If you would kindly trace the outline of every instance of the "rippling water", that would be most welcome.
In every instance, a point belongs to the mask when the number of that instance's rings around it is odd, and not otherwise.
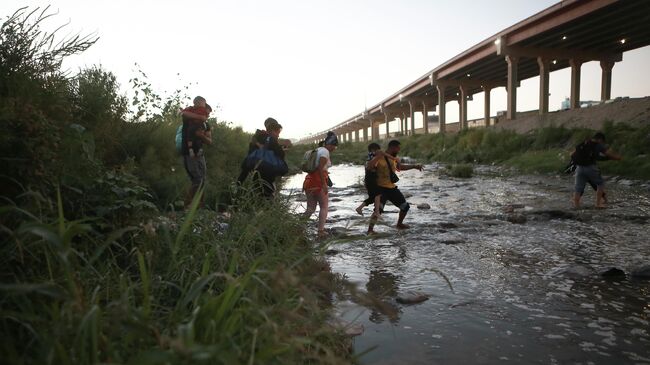
[[[446,178],[438,165],[427,165],[424,172],[412,171],[402,173],[399,186],[412,206],[406,220],[412,229],[397,232],[393,227],[397,218],[397,208],[388,205],[375,237],[364,236],[371,208],[366,208],[364,218],[353,210],[365,197],[362,181],[363,167],[340,165],[330,169],[335,185],[331,192],[328,227],[335,230],[330,249],[336,250],[329,258],[333,271],[340,273],[386,305],[391,311],[368,308],[341,297],[336,306],[343,318],[363,324],[365,332],[353,341],[357,354],[372,349],[361,357],[361,362],[371,364],[544,363],[621,364],[650,363],[650,281],[633,278],[630,274],[634,269],[650,263],[650,193],[646,188],[609,185],[610,209],[593,210],[594,192],[586,193],[583,210],[570,210],[571,177],[526,176],[502,177],[497,169],[482,167],[473,179]],[[297,209],[304,209],[304,198],[299,192],[304,176],[296,175],[285,180],[284,192],[293,192]],[[429,300],[414,306],[396,303],[397,294],[417,290],[431,296]],[[627,276],[605,277],[600,274],[613,266],[623,270]],[[432,209],[422,210],[415,207],[427,202]],[[522,224],[509,223],[512,217],[527,221]]]

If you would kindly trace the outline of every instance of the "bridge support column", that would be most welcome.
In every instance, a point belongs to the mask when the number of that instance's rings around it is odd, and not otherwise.
[[[373,133],[375,136],[374,140],[379,140],[380,136],[379,128],[379,124],[374,122],[372,122],[373,128]]]
[[[505,58],[508,64],[507,81],[507,119],[516,119],[517,90],[518,80],[518,57],[510,55],[506,55]]]
[[[468,95],[467,91],[468,91],[467,87],[461,85],[460,88],[459,111],[460,129],[463,130],[468,128],[467,117],[467,99]]]
[[[408,117],[406,113],[403,113],[403,132],[404,136],[408,135],[409,134],[408,129]]]
[[[446,85],[442,84],[437,84],[436,86],[438,94],[438,109],[439,129],[439,133],[445,133],[446,129],[446,96],[445,98]]]
[[[368,142],[368,128],[369,127],[365,126],[362,128],[363,140],[364,142]]]
[[[354,131],[355,135],[355,142],[359,142],[359,131],[358,129]]]
[[[547,114],[549,110],[549,94],[550,74],[550,60],[542,57],[538,57],[537,60],[539,68],[540,76],[539,103],[539,114],[542,115]]]
[[[410,133],[411,135],[415,135],[415,115],[416,111],[415,102],[413,101],[409,101],[410,113]]]
[[[424,134],[428,134],[429,133],[428,126],[428,110],[427,105],[424,101],[422,104],[423,109],[422,113],[423,119],[423,132]]]
[[[491,100],[490,101],[491,93],[491,88],[488,86],[483,86],[482,88],[484,92],[484,123],[486,127],[491,125],[490,124],[490,114],[491,104],[490,106]]]
[[[611,61],[601,61],[600,64],[602,70],[601,83],[601,101],[605,101],[611,99],[612,70],[614,66],[615,62]]]
[[[580,99],[581,69],[582,61],[577,59],[570,59],[569,61],[571,68],[571,82],[570,105],[570,109],[576,109],[580,108]]]
[[[385,137],[386,139],[390,138],[390,130],[389,125],[390,119],[388,115],[389,114],[384,113],[384,117],[386,137]]]

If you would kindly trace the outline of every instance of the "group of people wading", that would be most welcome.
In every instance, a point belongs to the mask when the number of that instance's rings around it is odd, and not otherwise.
[[[383,212],[384,204],[389,201],[399,209],[399,213],[396,229],[410,228],[403,222],[411,206],[396,185],[399,179],[396,172],[414,169],[422,170],[422,164],[405,164],[397,156],[401,148],[399,140],[391,140],[383,152],[379,143],[368,144],[368,154],[365,164],[364,184],[369,196],[355,210],[362,216],[364,207],[374,205],[367,232],[374,235],[374,226]],[[267,118],[264,123],[265,129],[256,131],[249,145],[248,153],[241,165],[241,172],[237,182],[241,185],[250,178],[259,194],[268,198],[273,197],[276,191],[275,180],[289,172],[285,159],[285,149],[291,146],[291,141],[279,138],[283,127],[273,118]],[[205,99],[199,96],[194,99],[194,105],[182,110],[183,124],[177,134],[177,147],[182,155],[185,169],[191,182],[191,186],[186,202],[186,206],[191,202],[195,194],[204,183],[206,174],[206,164],[203,151],[203,144],[212,144],[211,128],[207,122],[211,109]],[[329,176],[329,169],[332,165],[331,154],[338,146],[338,139],[335,133],[330,131],[316,149],[307,153],[313,166],[309,169],[302,168],[307,173],[302,187],[307,199],[307,206],[304,216],[309,217],[315,212],[317,204],[320,209],[318,220],[318,238],[326,237],[325,225],[328,213],[329,197],[329,190],[333,185]],[[596,208],[604,207],[606,200],[604,182],[595,161],[609,159],[620,160],[621,156],[611,151],[605,143],[605,136],[601,133],[596,133],[593,137],[578,145],[571,155],[572,160],[566,171],[575,171],[575,190],[572,201],[575,207],[579,207],[586,184],[590,184],[596,191]]]
[[[383,210],[385,203],[389,201],[399,208],[399,215],[396,228],[401,229],[410,228],[403,222],[410,208],[404,196],[395,184],[399,179],[396,172],[414,169],[422,170],[422,165],[418,164],[411,165],[402,163],[397,156],[401,147],[399,141],[393,140],[388,143],[386,151],[382,151],[380,145],[372,142],[368,147],[368,155],[366,160],[364,181],[368,194],[368,198],[362,202],[360,206],[356,208],[357,213],[362,215],[364,206],[374,205],[374,209],[369,223],[368,234],[374,234],[374,227]],[[325,224],[327,218],[329,197],[328,190],[332,185],[328,171],[332,164],[330,155],[338,145],[338,139],[335,133],[330,131],[317,149],[311,152],[315,155],[315,168],[306,175],[303,185],[303,189],[307,197],[307,207],[305,215],[309,217],[315,212],[317,203],[320,209],[318,221],[318,238],[326,237]]]

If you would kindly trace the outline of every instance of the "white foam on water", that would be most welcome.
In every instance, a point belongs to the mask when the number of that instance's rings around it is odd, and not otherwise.
[[[548,334],[543,337],[545,337],[549,339],[565,339],[567,338],[563,335],[553,334]]]

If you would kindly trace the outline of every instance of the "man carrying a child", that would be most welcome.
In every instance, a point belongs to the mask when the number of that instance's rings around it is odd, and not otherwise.
[[[208,145],[212,143],[212,132],[207,120],[212,109],[206,102],[205,98],[198,96],[194,98],[193,106],[183,109],[181,113],[183,121],[182,136],[182,147],[181,152],[185,169],[191,182],[191,186],[186,198],[185,207],[189,206],[198,190],[202,187],[205,181],[207,171],[205,158],[203,148],[204,143]]]

